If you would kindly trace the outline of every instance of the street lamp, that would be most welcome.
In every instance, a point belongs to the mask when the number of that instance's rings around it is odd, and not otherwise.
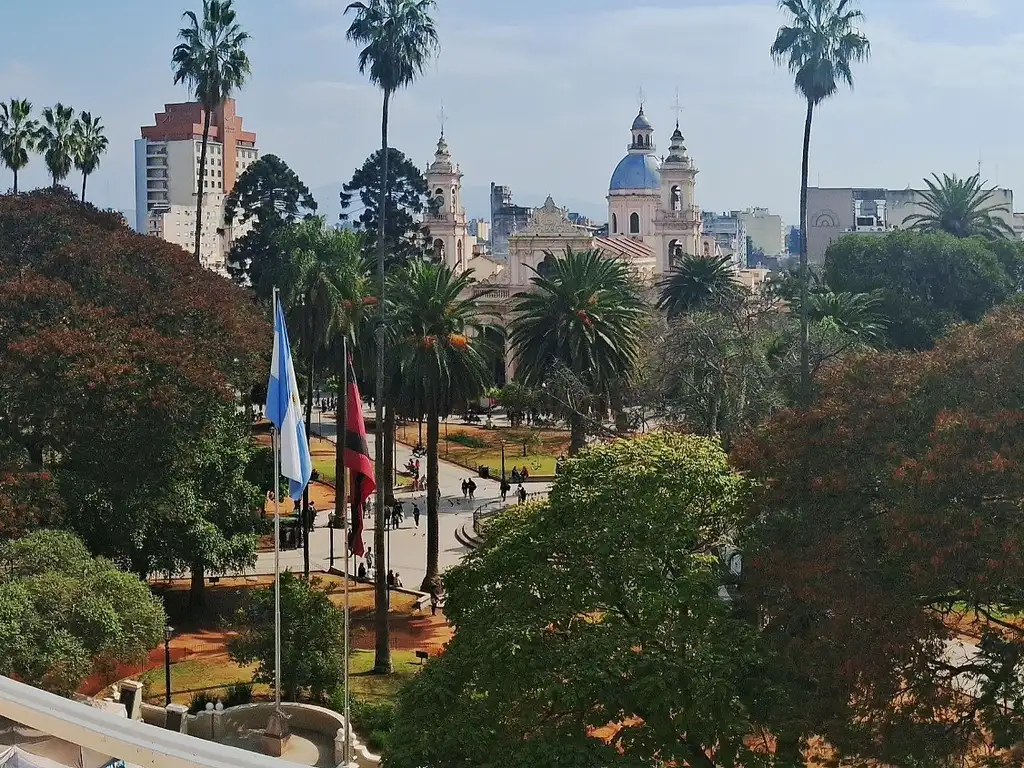
[[[166,625],[164,632],[165,668],[165,683],[166,689],[165,702],[166,706],[171,704],[171,681],[170,654],[169,643],[173,634],[173,627]]]

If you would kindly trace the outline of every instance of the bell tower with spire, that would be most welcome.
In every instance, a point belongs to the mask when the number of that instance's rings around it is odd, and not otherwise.
[[[686,255],[697,255],[701,232],[701,215],[695,201],[695,185],[697,170],[687,152],[677,116],[675,130],[670,139],[669,154],[661,164],[661,199],[660,208],[655,218],[655,228],[661,240],[657,271],[661,274],[668,272],[675,263]]]
[[[458,165],[453,163],[444,134],[444,126],[442,121],[441,133],[434,158],[426,173],[426,179],[431,206],[424,219],[430,233],[431,250],[435,259],[442,261],[458,273],[464,272],[472,255],[472,239],[468,233],[466,216],[461,197],[461,182],[463,175]]]

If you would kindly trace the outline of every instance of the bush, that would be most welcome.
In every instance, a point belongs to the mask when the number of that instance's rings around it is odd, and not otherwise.
[[[375,702],[369,702],[353,699],[350,706],[354,730],[366,738],[368,747],[375,752],[379,753],[385,749],[389,739],[395,718],[395,706],[393,702],[386,700]]]
[[[451,434],[447,437],[449,441],[469,448],[488,448],[489,444],[485,441],[466,432],[459,431]]]
[[[253,697],[253,687],[252,683],[236,683],[228,686],[223,702],[225,708],[230,707],[248,704],[252,703]]]
[[[188,708],[189,713],[196,714],[205,710],[208,703],[216,704],[216,697],[212,696],[209,691],[200,691],[193,695],[189,703]]]

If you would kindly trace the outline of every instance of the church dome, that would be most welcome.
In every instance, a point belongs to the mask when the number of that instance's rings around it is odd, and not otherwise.
[[[642,106],[632,125],[632,130],[653,130],[652,126],[644,114]]]
[[[659,163],[656,157],[652,154],[645,154],[631,153],[622,159],[613,173],[610,184],[610,191],[635,190],[659,190],[661,186]]]

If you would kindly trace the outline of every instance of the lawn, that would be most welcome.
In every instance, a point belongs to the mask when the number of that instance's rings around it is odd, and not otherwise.
[[[443,425],[441,430],[439,451],[440,457],[468,468],[475,472],[480,465],[490,466],[491,476],[498,477],[501,470],[501,440],[505,441],[505,459],[506,473],[510,473],[513,466],[520,468],[525,465],[533,476],[554,476],[557,458],[568,453],[570,438],[569,431],[549,428],[534,429],[529,427],[485,429],[476,425],[448,424],[447,437]],[[419,440],[419,425],[413,422],[398,427],[398,440],[408,445],[415,445]]]
[[[171,666],[173,703],[188,705],[195,694],[205,690],[213,696],[223,696],[228,686],[235,683],[251,681],[255,665],[247,667],[237,665],[225,655],[219,655],[185,660]],[[368,650],[353,650],[350,659],[350,689],[353,697],[370,701],[393,698],[402,684],[419,671],[419,663],[413,651],[393,650],[392,657],[395,670],[393,675],[381,676],[372,674],[375,653]],[[165,672],[162,667],[143,674],[139,679],[144,685],[144,698],[147,703],[163,704],[165,700]],[[271,697],[271,689],[265,684],[254,685],[254,695],[258,700]]]
[[[311,456],[313,463],[313,467],[319,474],[320,479],[332,485],[336,484],[335,462],[336,456],[334,444],[322,438],[313,437],[311,443]],[[400,475],[396,479],[396,484],[401,486],[411,484],[411,479]]]

